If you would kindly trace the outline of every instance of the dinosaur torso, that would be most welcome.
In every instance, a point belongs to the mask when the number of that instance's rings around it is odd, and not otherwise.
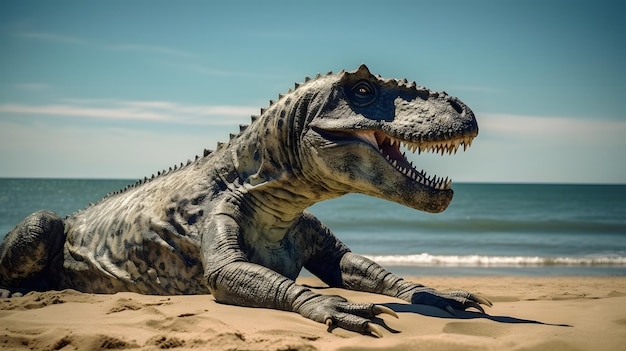
[[[244,257],[231,257],[264,265],[295,279],[304,264],[303,249],[307,247],[305,242],[299,242],[297,233],[289,233],[289,229],[302,214],[305,208],[316,202],[341,195],[346,192],[332,192],[308,182],[303,174],[298,173],[300,160],[293,154],[294,146],[285,142],[299,143],[290,139],[291,129],[303,111],[298,104],[305,103],[307,90],[302,89],[280,99],[262,112],[261,116],[254,116],[251,126],[241,126],[239,135],[232,135],[228,143],[219,143],[216,151],[206,151],[203,156],[150,179],[145,179],[65,219],[65,226],[67,237],[64,249],[65,286],[93,292],[132,291],[150,293],[174,294],[207,293],[208,289],[202,278],[204,272],[200,253],[202,237],[215,215],[233,216],[244,229],[240,236]],[[310,85],[324,83],[320,77]]]

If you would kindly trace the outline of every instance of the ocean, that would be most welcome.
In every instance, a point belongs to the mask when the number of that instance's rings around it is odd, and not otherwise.
[[[360,195],[350,195],[316,204],[309,209],[356,253],[368,256],[397,274],[408,276],[449,275],[512,275],[535,276],[590,275],[626,276],[626,193],[626,185],[491,184],[454,183],[455,196],[449,208],[441,214],[428,214],[382,200]],[[49,209],[61,215],[68,215],[92,202],[96,202],[109,192],[117,190],[135,181],[131,180],[55,179],[0,179],[0,239],[26,215],[40,209]]]

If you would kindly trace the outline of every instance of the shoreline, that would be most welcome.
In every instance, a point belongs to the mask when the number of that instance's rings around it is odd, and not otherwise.
[[[522,277],[502,276],[480,277],[430,277],[408,279],[437,289],[460,288],[487,296],[495,305],[486,309],[486,316],[472,310],[459,312],[454,317],[433,307],[406,304],[400,300],[379,295],[331,288],[315,289],[322,294],[337,294],[356,302],[384,304],[398,312],[399,320],[387,315],[373,321],[383,327],[384,337],[380,339],[336,328],[328,332],[326,326],[306,319],[295,313],[267,309],[242,307],[219,304],[209,295],[171,296],[157,296],[122,293],[110,295],[80,293],[72,290],[31,293],[19,298],[0,299],[0,350],[28,349],[33,350],[82,350],[105,349],[154,350],[166,349],[183,350],[330,350],[345,351],[365,349],[370,350],[605,350],[617,349],[626,343],[626,277]],[[298,278],[298,283],[318,287],[323,285],[316,277]]]

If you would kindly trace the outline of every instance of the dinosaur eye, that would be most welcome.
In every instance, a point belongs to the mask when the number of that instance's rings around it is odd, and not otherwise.
[[[358,106],[365,106],[373,102],[376,98],[376,92],[375,88],[372,84],[367,81],[360,81],[352,87],[350,93],[352,102]]]

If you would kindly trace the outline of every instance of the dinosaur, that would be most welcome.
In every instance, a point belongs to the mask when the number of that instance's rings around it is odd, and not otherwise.
[[[212,294],[218,303],[292,311],[318,322],[382,338],[382,329],[371,320],[378,314],[398,315],[382,305],[352,303],[341,297],[320,294],[294,282],[303,266],[330,286],[394,296],[410,303],[436,306],[453,314],[455,310],[475,308],[484,313],[481,304],[491,306],[491,302],[482,296],[462,290],[440,291],[399,278],[371,260],[351,252],[332,232],[306,209],[314,203],[352,193],[360,193],[392,201],[418,210],[435,213],[445,210],[453,196],[451,181],[419,171],[407,159],[401,148],[414,152],[455,153],[460,147],[467,148],[479,132],[474,113],[462,102],[444,92],[435,92],[411,82],[374,76],[364,64],[354,71],[308,77],[264,109],[226,143],[219,143],[215,151],[205,150],[203,155],[106,196],[97,203],[64,218],[44,209],[29,215],[7,234],[0,247],[0,285],[10,291],[69,289],[94,293],[136,292],[143,294]]]

